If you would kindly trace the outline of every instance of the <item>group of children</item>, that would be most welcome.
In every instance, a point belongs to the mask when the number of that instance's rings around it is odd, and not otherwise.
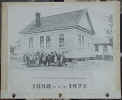
[[[37,65],[52,66],[61,66],[65,64],[66,60],[66,59],[63,53],[62,54],[58,54],[56,51],[54,52],[47,53],[43,52],[39,53],[41,52],[37,52],[33,54],[25,54],[23,58],[24,59],[24,63],[26,63],[28,65]]]

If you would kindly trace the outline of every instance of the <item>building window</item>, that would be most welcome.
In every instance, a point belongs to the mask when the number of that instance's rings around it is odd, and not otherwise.
[[[99,50],[99,49],[98,45],[95,45],[95,51],[98,52]]]
[[[51,44],[51,42],[50,44],[51,40],[50,36],[46,36],[46,48],[50,48]]]
[[[59,46],[60,48],[64,47],[64,34],[60,34],[59,37]]]
[[[11,46],[10,47],[10,54],[13,55],[15,54],[15,47]]]
[[[107,45],[104,45],[103,50],[103,52],[107,52],[108,50]]]
[[[81,49],[81,34],[79,34],[78,37],[79,45]]]
[[[84,36],[82,34],[82,37],[80,33],[78,36],[78,39],[80,48],[83,48],[84,46]]]
[[[40,36],[40,48],[44,48],[44,36]]]
[[[33,37],[29,38],[29,48],[33,48],[33,38],[31,38]]]
[[[82,34],[82,47],[84,47],[84,36]]]

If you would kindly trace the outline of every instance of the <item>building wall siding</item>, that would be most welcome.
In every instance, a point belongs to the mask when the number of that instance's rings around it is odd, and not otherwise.
[[[87,51],[91,51],[89,50],[93,49],[92,43],[91,40],[91,35],[86,32],[76,29],[68,29],[64,30],[58,30],[46,32],[38,33],[28,34],[25,36],[24,37],[24,42],[26,43],[22,43],[25,45],[23,46],[28,52],[32,51],[36,52],[37,51],[43,51],[47,52],[56,51],[59,53],[64,52],[72,52],[76,53],[76,52],[80,54],[78,55],[81,55],[85,53],[85,51],[87,55],[88,55]],[[60,34],[64,34],[64,47],[60,48],[59,45],[59,38]],[[44,36],[44,48],[41,48],[40,45],[40,36]],[[49,36],[51,40],[50,41],[50,46],[48,49],[46,46],[46,36]],[[28,48],[30,47],[27,45],[29,45],[28,41],[29,43],[29,38],[33,38],[33,46],[32,48]],[[81,36],[81,43],[79,43],[79,36]],[[82,38],[83,36],[83,40]]]

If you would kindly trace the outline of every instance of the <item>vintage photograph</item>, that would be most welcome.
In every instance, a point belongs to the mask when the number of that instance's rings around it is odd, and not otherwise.
[[[34,16],[30,16],[35,20],[32,20],[29,24],[25,25],[25,27],[17,33],[15,34],[19,34],[21,38],[17,38],[19,39],[13,44],[9,45],[10,59],[10,60],[19,61],[23,66],[28,67],[58,67],[69,67],[73,64],[75,68],[77,65],[82,67],[82,64],[88,62],[88,67],[89,65],[89,61],[97,62],[106,62],[106,61],[111,63],[113,60],[113,37],[112,32],[113,22],[113,18],[112,14],[108,14],[104,16],[103,17],[103,21],[106,22],[106,27],[104,27],[103,31],[105,32],[101,33],[96,33],[94,23],[92,23],[92,18],[89,12],[91,11],[87,8],[83,8],[85,9],[80,9],[66,12],[62,12],[48,16],[44,16],[43,17],[42,12],[36,12],[31,14]],[[99,34],[103,35],[102,36],[102,37],[98,35]]]
[[[120,69],[119,63],[120,59],[119,54],[119,27],[117,23],[119,23],[119,12],[119,7],[117,2],[98,3],[94,2],[90,3],[79,3],[28,3],[27,4],[21,3],[3,3],[2,6],[3,7],[2,12],[3,23],[2,32],[2,72],[3,78],[1,97],[4,98],[25,98],[29,99],[36,98],[53,98],[64,98],[68,99],[70,98],[74,99],[85,98],[120,98],[120,84],[119,75]]]

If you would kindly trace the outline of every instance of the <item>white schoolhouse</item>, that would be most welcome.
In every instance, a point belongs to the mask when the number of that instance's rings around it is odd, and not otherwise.
[[[84,10],[79,10],[68,12],[63,13],[55,15],[53,15],[45,17],[41,17],[40,15],[41,14],[37,12],[35,15],[35,20],[33,21],[23,29],[20,33],[21,37],[22,35],[21,47],[19,48],[23,49],[19,51],[25,51],[21,53],[37,52],[37,51],[41,52],[43,51],[49,53],[47,52],[51,52],[55,51],[58,53],[64,53],[64,55],[68,58],[74,58],[89,57],[93,55],[94,53],[94,46],[92,42],[93,39],[92,38],[95,33],[91,22],[89,14],[87,9],[82,9]]]

